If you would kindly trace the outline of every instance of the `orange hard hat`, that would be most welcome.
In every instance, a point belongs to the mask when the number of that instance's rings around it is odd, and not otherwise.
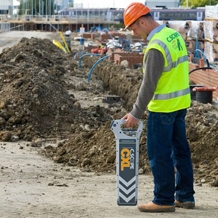
[[[125,29],[129,27],[132,24],[140,17],[149,13],[150,11],[150,9],[148,7],[141,3],[137,2],[132,2],[134,3],[129,4],[125,10],[124,13],[124,19]]]

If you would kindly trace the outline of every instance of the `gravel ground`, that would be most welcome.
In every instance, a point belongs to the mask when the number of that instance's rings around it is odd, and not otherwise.
[[[209,217],[213,218],[217,217],[218,209],[218,203],[217,199],[218,193],[217,188],[211,188],[206,185],[200,186],[195,185],[196,195],[196,209],[192,210],[177,209],[175,213],[166,214],[162,213],[150,213],[146,214],[139,212],[135,206],[117,206],[116,201],[116,179],[115,175],[96,175],[92,173],[85,173],[76,168],[68,167],[57,164],[50,160],[45,158],[38,154],[38,148],[32,148],[27,142],[21,142],[17,143],[0,143],[0,164],[1,168],[0,173],[0,188],[1,192],[0,205],[0,218],[54,218],[82,218],[86,217],[91,218],[115,218],[138,217],[154,217],[158,218],[171,217],[176,217],[180,218],[185,217],[196,218],[194,217],[202,218]],[[153,185],[151,176],[139,175],[139,193],[138,200],[140,203],[152,200],[152,193]]]

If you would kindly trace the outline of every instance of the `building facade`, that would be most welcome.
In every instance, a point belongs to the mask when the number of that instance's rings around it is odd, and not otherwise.
[[[56,6],[57,4],[57,6],[59,10],[70,7],[71,5],[72,7],[72,5],[74,1],[75,0],[55,0],[54,2]]]
[[[19,5],[20,5],[20,2],[17,0],[0,0],[0,15],[13,15],[17,14]]]
[[[145,5],[146,5],[151,8],[159,7],[166,8],[176,8],[180,6],[180,0],[155,0],[157,1],[151,0],[145,0]]]

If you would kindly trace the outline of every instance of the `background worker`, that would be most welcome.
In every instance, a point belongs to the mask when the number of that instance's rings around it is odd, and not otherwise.
[[[131,112],[125,115],[123,118],[127,127],[135,126],[148,107],[147,132],[147,152],[151,169],[154,179],[154,197],[152,201],[148,203],[138,205],[138,209],[143,212],[175,212],[175,206],[191,209],[195,207],[193,181],[193,172],[190,149],[186,136],[186,129],[185,118],[187,110],[191,103],[189,83],[188,62],[188,54],[184,40],[178,32],[172,29],[160,24],[153,19],[150,13],[150,9],[142,4],[137,2],[133,2],[124,10],[124,21],[125,27],[133,31],[134,34],[139,36],[149,42],[144,52],[143,69],[144,76],[138,94],[136,101]],[[177,170],[175,179],[174,164]]]

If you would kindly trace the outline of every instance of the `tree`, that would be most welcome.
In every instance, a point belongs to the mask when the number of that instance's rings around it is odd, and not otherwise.
[[[41,16],[48,15],[53,15],[54,13],[54,0],[21,0],[19,8],[19,15],[28,15],[26,14],[33,15],[43,15]]]
[[[218,4],[218,0],[181,0],[180,3],[180,5],[185,6],[196,8],[197,7],[204,7],[206,5],[214,5]]]

